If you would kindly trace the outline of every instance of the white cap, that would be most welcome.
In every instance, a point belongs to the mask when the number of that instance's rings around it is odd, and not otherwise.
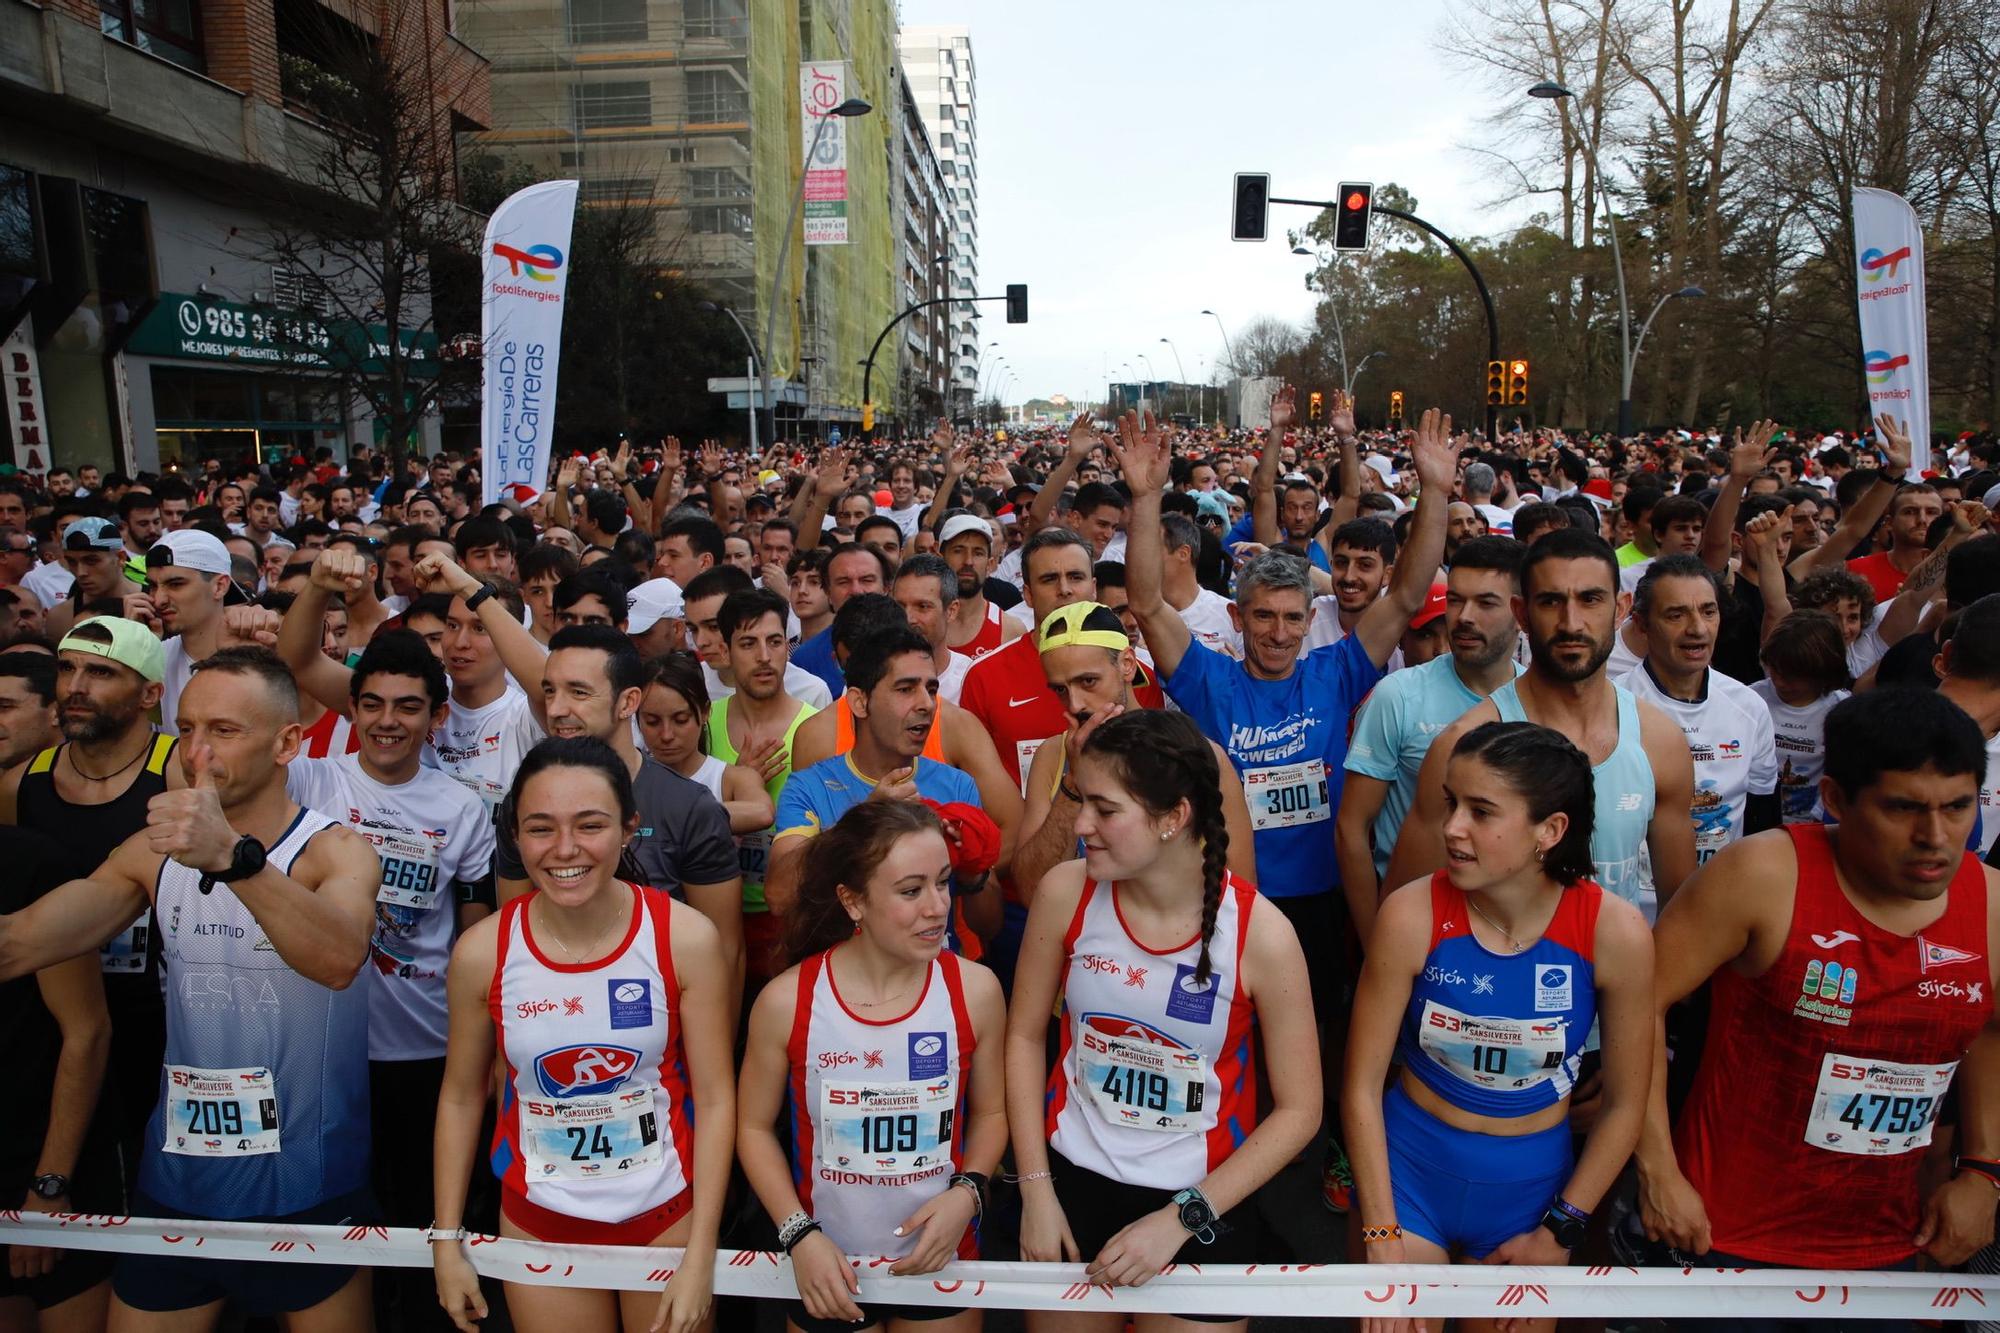
[[[1378,454],[1372,454],[1363,459],[1364,464],[1374,469],[1380,476],[1385,484],[1394,485],[1398,480],[1398,475],[1387,458]]]
[[[653,628],[660,620],[684,618],[684,604],[681,590],[670,578],[656,578],[642,583],[633,588],[628,595],[627,633],[631,635],[643,634]]]
[[[182,529],[165,533],[156,540],[151,550],[162,550],[171,553],[172,558],[166,563],[210,575],[232,575],[231,556],[221,540],[206,532],[194,529]]]
[[[990,548],[994,536],[992,528],[988,520],[972,514],[960,514],[948,518],[942,526],[939,539],[940,547],[948,544],[958,536],[970,533],[978,533],[987,539]]]

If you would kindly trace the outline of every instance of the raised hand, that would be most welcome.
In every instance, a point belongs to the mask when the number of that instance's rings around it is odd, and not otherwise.
[[[1730,456],[1730,477],[1746,484],[1771,464],[1778,450],[1768,443],[1777,429],[1775,421],[1761,420],[1753,424],[1747,436],[1741,426],[1736,429]]]
[[[1337,439],[1352,439],[1356,433],[1356,428],[1352,396],[1344,391],[1335,389],[1330,396],[1331,400],[1327,416],[1328,428]]]
[[[441,592],[457,596],[469,596],[482,586],[477,579],[448,557],[432,553],[418,561],[412,570],[412,579],[423,593]]]
[[[316,556],[309,578],[312,586],[327,592],[354,597],[360,597],[372,576],[369,560],[358,551],[346,545],[325,548]]]
[[[937,421],[931,436],[931,441],[939,454],[947,458],[951,458],[956,440],[956,434],[948,418],[940,417]]]
[[[818,495],[830,501],[837,498],[845,492],[847,483],[848,454],[844,447],[836,446],[828,449],[822,454],[815,478],[815,488]]]
[[[1296,391],[1294,387],[1287,385],[1278,390],[1271,402],[1269,410],[1270,430],[1274,432],[1280,432],[1292,426],[1296,420]]]
[[[1908,433],[1908,422],[1898,420],[1887,412],[1874,418],[1881,449],[1884,458],[1883,467],[1886,472],[1906,474],[1913,456],[1913,445]]]
[[[1092,412],[1086,410],[1078,414],[1068,429],[1067,440],[1067,451],[1069,456],[1079,459],[1085,457],[1104,442],[1104,436],[1097,430]]]
[[[1775,552],[1780,531],[1790,531],[1792,507],[1788,505],[1783,511],[1772,511],[1761,514],[1746,524],[1741,535],[1744,566],[1758,568],[1767,552]]]
[[[720,475],[724,465],[724,454],[718,442],[712,439],[703,440],[699,455],[699,464],[704,476],[711,479]]]
[[[680,473],[684,465],[682,445],[678,437],[669,436],[664,438],[661,445],[663,470],[670,475],[676,475]]]
[[[1451,494],[1457,477],[1457,461],[1465,443],[1464,437],[1453,438],[1451,417],[1434,407],[1422,412],[1411,448],[1414,469],[1421,487],[1426,491],[1436,488],[1447,497]]]
[[[223,627],[219,639],[219,647],[252,647],[275,648],[283,618],[279,612],[259,606],[231,606],[224,609]]]
[[[1110,447],[1121,473],[1135,496],[1164,492],[1170,476],[1170,456],[1165,433],[1149,411],[1142,420],[1137,413],[1128,411],[1119,418],[1117,435]]]
[[[1990,520],[1991,514],[1986,505],[1977,500],[1962,500],[1952,503],[1949,507],[1955,530],[1967,535],[1977,534]]]

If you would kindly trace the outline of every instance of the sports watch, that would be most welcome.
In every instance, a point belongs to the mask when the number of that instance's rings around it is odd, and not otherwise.
[[[1198,1188],[1190,1187],[1175,1194],[1171,1201],[1177,1209],[1179,1223],[1199,1241],[1205,1245],[1214,1243],[1218,1233],[1218,1218],[1211,1204]]]
[[[1590,1215],[1572,1206],[1558,1196],[1550,1204],[1539,1224],[1549,1230],[1563,1249],[1574,1251],[1581,1245],[1586,1237]]]
[[[231,883],[254,876],[266,868],[267,852],[263,844],[253,837],[246,835],[239,838],[233,849],[230,866],[224,871],[203,873],[199,887],[203,893],[208,892],[215,883]]]
[[[36,1177],[31,1186],[33,1193],[44,1200],[51,1201],[67,1197],[70,1187],[70,1181],[67,1176],[55,1173],[46,1173]]]

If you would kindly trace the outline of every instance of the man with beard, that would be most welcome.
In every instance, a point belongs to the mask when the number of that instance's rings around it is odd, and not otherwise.
[[[299,805],[341,819],[374,849],[382,864],[366,984],[374,1188],[387,1225],[422,1227],[432,1219],[432,1136],[412,1129],[431,1124],[442,1083],[447,1025],[444,971],[457,931],[492,910],[495,828],[478,800],[460,783],[420,762],[430,731],[443,721],[450,689],[443,667],[414,632],[396,629],[377,636],[362,654],[351,677],[354,731],[361,737],[360,751],[326,759],[298,758],[286,766],[286,791]],[[450,1328],[434,1301],[429,1274],[396,1269],[383,1278],[377,1302],[385,1314],[392,1297],[400,1300],[403,1328]]]
[[[118,845],[146,826],[148,804],[155,795],[186,786],[181,766],[170,762],[177,740],[154,730],[147,714],[160,701],[164,662],[160,643],[138,622],[100,617],[83,622],[59,644],[54,670],[62,743],[39,751],[29,762],[0,776],[0,821],[55,834],[70,846],[100,850]],[[122,1157],[122,1179],[129,1184],[136,1172],[145,1125],[157,1099],[159,1066],[165,1039],[158,943],[150,910],[146,910],[98,952],[106,1002],[112,1021],[111,1053],[100,1103],[106,1129]]]
[[[1367,517],[1348,520],[1334,530],[1329,541],[1333,592],[1313,598],[1311,626],[1305,640],[1305,652],[1336,644],[1353,633],[1361,618],[1378,602],[1397,569],[1397,544],[1392,526],[1380,518]]]
[[[1029,769],[1021,839],[1012,871],[1019,882],[1035,886],[1053,866],[1079,856],[1075,826],[1083,801],[1070,774],[1090,735],[1108,719],[1142,707],[1131,688],[1139,670],[1136,653],[1116,612],[1096,602],[1077,602],[1052,615],[1039,636],[1041,659],[1050,686],[1071,721],[1060,745],[1040,746]],[[1224,750],[1211,741],[1222,778],[1223,811],[1229,835],[1228,868],[1246,883],[1254,883],[1255,853],[1250,819],[1241,784]]]
[[[1003,614],[1001,608],[986,596],[986,586],[992,565],[992,530],[988,520],[972,514],[958,514],[946,519],[940,532],[940,554],[957,578],[957,599],[950,620],[947,642],[952,651],[975,661],[1025,633],[1019,622]]]
[[[15,768],[39,752],[58,744],[59,724],[56,689],[56,659],[45,652],[0,652],[0,770]]]
[[[1676,725],[1654,705],[1639,701],[1604,674],[1616,624],[1629,608],[1629,598],[1619,592],[1617,559],[1604,539],[1576,528],[1541,536],[1525,556],[1513,612],[1530,640],[1529,669],[1468,711],[1432,742],[1418,777],[1414,805],[1404,822],[1383,883],[1398,887],[1444,866],[1445,767],[1458,738],[1486,721],[1526,721],[1554,728],[1570,738],[1592,761],[1595,793],[1592,853],[1599,885],[1639,906],[1651,921],[1656,909],[1639,876],[1640,847],[1648,848],[1660,902],[1666,901],[1696,867],[1692,819],[1693,767],[1685,739]]]
[[[1382,875],[1415,795],[1418,775],[1433,737],[1519,673],[1512,656],[1519,634],[1512,607],[1525,548],[1511,539],[1486,537],[1464,541],[1447,576],[1444,621],[1450,653],[1423,664],[1392,672],[1379,683],[1359,710],[1345,761],[1346,777],[1336,823],[1336,852],[1349,908],[1360,940],[1368,940],[1381,894]]]

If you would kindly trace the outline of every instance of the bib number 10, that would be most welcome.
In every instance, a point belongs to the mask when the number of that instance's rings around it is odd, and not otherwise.
[[[1119,1105],[1162,1111],[1168,1110],[1171,1096],[1171,1085],[1166,1075],[1114,1064],[1107,1069],[1100,1090]]]

